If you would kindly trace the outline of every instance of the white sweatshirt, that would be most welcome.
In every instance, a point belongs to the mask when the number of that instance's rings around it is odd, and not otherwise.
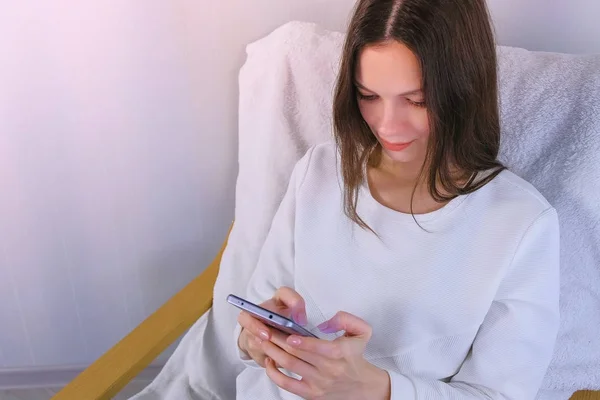
[[[458,197],[439,210],[416,217],[424,230],[415,223],[412,216],[394,211],[378,203],[364,184],[359,193],[358,213],[365,222],[379,234],[380,238],[354,224],[344,215],[342,188],[337,150],[331,143],[312,148],[296,165],[286,194],[274,219],[246,294],[250,301],[260,303],[270,298],[280,286],[294,287],[306,301],[309,328],[320,337],[333,340],[336,335],[325,335],[313,328],[342,310],[367,320],[374,330],[365,354],[366,360],[390,373],[392,400],[433,399],[504,399],[527,400],[535,397],[551,358],[559,324],[559,229],[556,211],[534,187],[509,171],[504,171],[484,187],[471,194]],[[241,354],[247,365],[236,381],[238,399],[298,399],[271,382],[264,370]],[[236,348],[240,329],[234,335]]]

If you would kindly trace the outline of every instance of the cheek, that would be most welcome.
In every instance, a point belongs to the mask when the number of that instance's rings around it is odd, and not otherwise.
[[[417,115],[415,115],[413,124],[415,132],[419,137],[419,138],[426,139],[428,138],[430,134],[429,123],[429,119],[426,110],[419,110]]]
[[[376,127],[379,125],[378,121],[379,119],[377,115],[377,109],[376,105],[372,103],[362,102],[359,101],[359,109],[365,122],[370,126],[372,130],[376,131]]]

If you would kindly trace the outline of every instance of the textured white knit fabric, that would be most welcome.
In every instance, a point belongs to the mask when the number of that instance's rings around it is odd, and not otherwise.
[[[388,371],[392,379],[392,399],[534,399],[552,356],[559,322],[559,231],[557,213],[534,187],[507,170],[475,193],[457,198],[438,211],[416,216],[422,228],[415,223],[411,215],[396,212],[378,203],[363,184],[358,204],[359,215],[381,238],[359,228],[344,215],[337,153],[332,143],[313,147],[294,169],[288,190],[275,217],[246,294],[249,300],[259,303],[270,298],[278,287],[294,287],[305,298],[309,327],[315,333],[323,337],[314,327],[343,310],[365,319],[373,328],[373,335],[364,355],[370,362]],[[294,399],[298,397],[278,389],[269,379],[262,368],[250,364],[237,378],[237,399]],[[235,336],[231,346],[238,346]]]

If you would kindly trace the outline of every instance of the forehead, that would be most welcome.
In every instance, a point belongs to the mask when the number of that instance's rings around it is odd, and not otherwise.
[[[365,47],[359,54],[356,72],[356,79],[365,87],[380,94],[389,93],[399,93],[420,88],[421,86],[421,71],[419,61],[410,49],[402,43],[395,41],[389,41],[384,43]]]

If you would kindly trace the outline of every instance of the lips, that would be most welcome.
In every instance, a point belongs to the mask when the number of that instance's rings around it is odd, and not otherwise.
[[[401,151],[409,147],[414,141],[403,143],[392,143],[380,138],[381,143],[384,148],[390,151]]]

